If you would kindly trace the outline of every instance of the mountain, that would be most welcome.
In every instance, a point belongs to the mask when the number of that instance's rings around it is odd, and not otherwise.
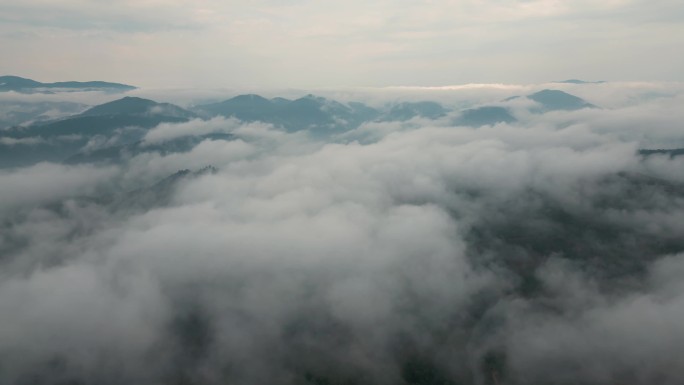
[[[84,112],[79,116],[94,116],[117,115],[123,115],[132,116],[136,115],[143,116],[159,116],[182,119],[189,119],[197,117],[197,115],[189,111],[175,105],[167,103],[158,103],[154,101],[137,97],[124,97],[124,98],[93,107]]]
[[[156,179],[151,182],[140,181],[140,185],[123,189],[115,188],[103,191],[93,195],[80,195],[74,196],[66,202],[77,202],[81,204],[95,203],[105,209],[112,215],[127,215],[139,211],[146,211],[151,209],[170,205],[175,192],[181,184],[202,176],[216,174],[219,170],[215,167],[210,165],[196,170],[182,169],[161,179]],[[64,212],[66,201],[51,201],[40,208],[57,213]]]
[[[422,101],[420,102],[404,102],[393,105],[387,112],[383,114],[380,120],[389,121],[403,121],[418,117],[432,119],[437,119],[447,115],[448,110],[438,103],[430,101]]]
[[[345,130],[353,127],[361,123],[354,116],[353,111],[350,107],[335,101],[312,95],[308,95],[281,106],[280,116],[283,120],[283,124],[287,130],[310,129],[337,130]]]
[[[196,111],[212,116],[217,116],[232,117],[244,121],[270,121],[277,115],[279,107],[292,101],[281,98],[270,100],[255,94],[249,94],[247,95],[240,95],[222,102],[204,105],[196,107]]]
[[[567,79],[569,80],[557,81],[556,81],[552,83],[572,84],[601,84],[606,82],[604,81],[587,81],[576,79]]]
[[[194,110],[206,117],[220,116],[231,117],[248,122],[258,121],[273,124],[291,132],[302,130],[312,130],[312,132],[321,134],[351,129],[366,121],[373,119],[378,115],[377,111],[361,103],[353,102],[346,105],[333,100],[315,96],[310,94],[295,100],[281,98],[267,99],[258,95],[249,94],[247,95],[240,95],[222,102],[197,106]]]
[[[516,121],[516,119],[507,108],[495,106],[485,106],[477,108],[464,110],[459,117],[454,120],[453,124],[457,125],[466,126],[478,127],[486,125],[493,125],[499,123],[512,123]]]
[[[437,119],[445,116],[450,111],[438,103],[430,101],[396,103],[379,110],[358,102],[352,102],[344,103],[310,94],[294,100],[279,98],[268,99],[258,95],[250,94],[239,96],[217,103],[196,106],[193,110],[202,116],[207,117],[220,116],[231,117],[248,122],[258,121],[272,124],[291,132],[303,130],[307,130],[316,135],[322,135],[341,132],[353,129],[366,122],[375,121],[405,121],[417,117],[432,119]]]
[[[155,207],[163,207],[170,204],[173,194],[180,183],[206,175],[216,174],[219,170],[212,166],[207,166],[196,171],[192,171],[188,169],[180,170],[173,174],[151,185],[127,192],[114,197],[104,197],[100,198],[104,203],[108,203],[110,210],[114,213],[129,210],[148,210]]]
[[[193,113],[168,103],[158,103],[151,100],[134,97],[127,97],[93,107],[80,114],[54,121],[37,123],[24,128],[14,128],[6,131],[7,135],[15,138],[40,137],[45,138],[68,135],[76,135],[91,136],[99,134],[105,135],[118,128],[131,127],[136,127],[148,129],[154,127],[160,123],[167,122],[173,123],[184,122],[197,116]]]
[[[85,151],[102,150],[109,147],[115,148],[140,141],[149,129],[163,123],[181,123],[196,117],[194,113],[168,103],[159,103],[146,99],[131,97],[127,97],[94,107],[80,114],[57,120],[37,123],[24,127],[13,127],[0,132],[0,167],[11,167],[31,164],[40,161],[54,161],[59,162],[67,158]]]
[[[566,110],[576,110],[586,108],[597,108],[595,105],[591,104],[580,98],[565,92],[557,90],[546,89],[527,96],[527,98],[533,100],[541,105],[541,111]]]
[[[524,98],[534,101],[540,105],[535,108],[531,108],[532,112],[541,113],[549,111],[564,110],[568,111],[577,110],[585,108],[600,108],[578,97],[560,90],[545,89],[526,96]],[[521,99],[522,96],[517,95],[506,98],[501,102],[508,102]]]
[[[16,76],[0,76],[0,92],[14,91],[23,93],[50,92],[64,90],[68,91],[87,90],[96,90],[114,92],[123,92],[135,89],[137,87],[123,84],[99,81],[89,81],[85,82],[69,81],[50,83],[44,83],[29,79]]]
[[[44,84],[33,80],[19,77],[15,76],[0,76],[0,90],[9,89],[25,89],[41,87]]]
[[[582,206],[569,205],[551,194],[533,188],[525,192],[526,199],[533,199],[535,203],[530,206],[502,205],[495,216],[484,216],[469,228],[468,242],[478,254],[497,253],[503,257],[496,263],[502,263],[521,277],[519,290],[526,295],[543,289],[536,275],[537,267],[547,260],[549,255],[561,255],[569,260],[579,261],[592,267],[592,275],[596,277],[633,277],[643,271],[650,259],[665,255],[672,255],[684,251],[684,239],[675,232],[665,231],[657,234],[640,226],[632,227],[607,215],[589,215],[579,207],[591,207],[591,213],[631,212],[667,210],[673,199],[679,200],[684,198],[684,185],[660,178],[633,172],[618,172],[604,175],[596,181],[596,190],[583,196]],[[525,257],[515,250],[525,250]],[[520,221],[523,217],[536,219]]]
[[[157,153],[163,155],[174,153],[188,152],[204,140],[232,140],[236,138],[233,135],[225,133],[209,133],[209,134],[186,136],[176,138],[162,142],[153,144],[148,144],[141,140],[126,143],[118,145],[112,145],[92,150],[90,149],[85,149],[65,159],[63,163],[70,164],[96,163],[103,164],[108,164],[122,162],[129,158],[145,153]]]

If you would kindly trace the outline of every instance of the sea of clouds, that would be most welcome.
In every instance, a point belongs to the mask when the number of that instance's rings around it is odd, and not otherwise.
[[[271,125],[218,118],[162,125],[149,131],[144,141],[154,143],[196,133],[228,132],[235,140],[205,140],[188,152],[171,154],[144,153],[112,166],[43,164],[0,172],[0,384],[493,384],[679,384],[684,375],[681,353],[684,349],[684,157],[640,156],[638,149],[684,146],[681,84],[622,84],[564,86],[600,108],[532,115],[523,103],[511,107],[520,122],[475,128],[450,125],[457,111],[445,119],[366,123],[355,130],[323,140],[303,132],[287,133]],[[471,107],[533,89],[527,86],[473,86],[460,89],[403,89],[330,91],[325,96],[379,103],[386,100],[427,99]]]

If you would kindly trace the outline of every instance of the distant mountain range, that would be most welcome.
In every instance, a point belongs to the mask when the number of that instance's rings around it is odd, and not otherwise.
[[[502,101],[504,103],[519,99],[527,99],[535,102],[536,106],[529,111],[536,113],[543,113],[551,111],[571,111],[586,108],[598,108],[598,107],[578,97],[565,92],[558,90],[545,89],[525,96],[516,96],[510,97]],[[488,125],[493,125],[499,123],[513,123],[518,121],[507,106],[482,106],[481,107],[469,109],[462,111],[460,115],[451,122],[455,125],[470,126],[477,127]]]
[[[180,137],[152,144],[142,142],[148,131],[162,123],[181,123],[196,119],[207,119],[219,116],[238,119],[245,122],[265,122],[289,132],[306,130],[311,136],[325,138],[352,130],[367,122],[406,121],[413,119],[439,119],[452,117],[442,122],[458,126],[476,127],[517,122],[509,102],[518,98],[526,98],[536,103],[531,112],[541,113],[557,110],[572,110],[597,107],[580,98],[558,90],[543,90],[533,94],[509,98],[496,105],[486,105],[459,111],[454,111],[434,101],[401,102],[375,108],[359,102],[344,103],[312,95],[292,100],[283,98],[268,99],[254,94],[240,95],[221,102],[201,105],[188,109],[171,104],[135,97],[126,97],[86,109],[81,105],[69,105],[63,107],[84,112],[56,119],[33,119],[21,126],[17,125],[0,130],[0,167],[13,167],[44,161],[75,163],[117,162],[144,152],[156,152],[162,154],[188,151],[203,140],[233,140],[233,135],[221,132]],[[8,105],[3,108],[10,111],[15,107]]]
[[[587,81],[576,79],[567,79],[569,80],[556,81],[552,83],[554,83],[576,84],[601,84],[606,82],[604,81]]]
[[[62,90],[68,91],[83,90],[97,90],[113,92],[122,92],[136,89],[136,87],[123,84],[99,81],[90,81],[84,82],[72,81],[68,81],[49,83],[44,83],[29,79],[16,76],[0,76],[0,92],[14,91],[24,93],[36,93],[40,92],[47,93],[51,93]]]
[[[92,116],[118,116],[122,115],[131,116],[164,117],[180,119],[189,119],[199,117],[194,113],[189,111],[175,105],[168,103],[158,103],[154,101],[137,97],[124,97],[124,98],[93,107],[80,114],[81,117]]]
[[[289,131],[295,131],[303,129],[314,129],[327,130],[340,129],[345,130],[356,124],[360,124],[353,108],[335,101],[310,95],[294,100],[290,100],[282,98],[267,99],[257,95],[250,94],[237,96],[219,103],[198,106],[194,109],[207,118],[217,116],[232,117],[244,121],[259,121],[280,126]]]
[[[133,97],[127,97],[94,107],[82,113],[58,120],[35,123],[25,127],[14,127],[0,131],[0,166],[9,167],[34,163],[38,161],[52,161],[61,162],[68,158],[73,163],[76,158],[85,161],[101,161],[109,159],[118,161],[126,149],[143,150],[141,146],[135,146],[146,134],[148,130],[162,123],[182,123],[198,116],[194,113],[168,103],[159,103],[145,99]],[[185,148],[174,142],[173,146]],[[144,148],[146,152],[156,148]]]
[[[158,103],[150,100],[134,97],[127,97],[100,105],[87,110],[83,113],[54,121],[37,123],[26,127],[5,130],[15,138],[23,138],[39,136],[45,139],[69,135],[88,136],[110,133],[113,129],[128,127],[151,128],[163,122],[177,123],[186,121],[197,116],[193,113],[171,104],[165,103]]]

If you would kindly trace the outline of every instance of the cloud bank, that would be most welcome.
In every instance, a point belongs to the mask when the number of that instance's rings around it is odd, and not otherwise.
[[[235,140],[204,140],[187,153],[144,153],[112,167],[39,165],[0,173],[0,318],[0,382],[19,384],[221,384],[227,382],[245,384],[577,384],[677,384],[684,374],[678,353],[684,348],[681,274],[684,270],[684,182],[681,159],[660,155],[641,158],[638,126],[609,111],[550,112],[534,122],[475,127],[451,126],[449,119],[370,123],[332,143],[268,126],[220,119],[161,125],[149,131],[146,140],[161,141],[192,133],[229,132]],[[639,117],[662,110],[649,103],[631,108]],[[664,119],[661,128],[653,131],[662,139],[675,136]]]

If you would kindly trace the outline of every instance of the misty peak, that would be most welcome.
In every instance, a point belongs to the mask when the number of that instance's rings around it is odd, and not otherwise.
[[[228,101],[241,102],[246,102],[259,103],[259,102],[263,103],[268,102],[268,99],[256,94],[245,94],[241,95],[238,95]]]
[[[31,87],[35,87],[40,85],[41,83],[37,82],[33,80],[16,76],[10,76],[0,76],[0,89],[6,89],[18,87],[20,88]]]
[[[403,102],[392,105],[384,116],[382,120],[391,121],[400,121],[409,120],[416,117],[435,119],[445,116],[448,110],[438,103],[431,101],[421,101],[417,102]]]
[[[326,109],[332,112],[339,112],[343,109],[346,113],[349,107],[341,103],[334,100],[328,99],[324,97],[318,96],[311,94],[307,95],[292,102],[293,103],[305,104],[307,105],[322,109]]]
[[[576,110],[584,108],[596,108],[596,106],[578,97],[560,90],[545,89],[527,96],[530,99],[540,104],[544,110]]]
[[[128,96],[123,98],[99,105],[91,108],[81,114],[83,116],[121,115],[160,115],[189,118],[193,116],[194,114],[170,103],[158,103],[152,100]]]
[[[151,100],[137,97],[132,97],[128,96],[123,98],[119,99],[93,107],[82,113],[82,115],[100,115],[123,114],[140,114],[148,112],[153,107],[157,105],[157,103]]]
[[[507,108],[496,106],[484,106],[478,108],[468,109],[462,112],[460,116],[452,122],[456,125],[461,125],[474,127],[478,127],[486,125],[494,125],[498,123],[512,123],[517,120],[510,112]]]
[[[84,82],[72,81],[68,81],[49,83],[44,83],[23,77],[8,75],[10,76],[0,76],[0,91],[13,91],[23,93],[51,93],[55,91],[65,90],[70,91],[84,91],[95,90],[108,92],[113,91],[117,92],[133,90],[137,87],[124,84],[115,83],[100,81],[88,81]]]

